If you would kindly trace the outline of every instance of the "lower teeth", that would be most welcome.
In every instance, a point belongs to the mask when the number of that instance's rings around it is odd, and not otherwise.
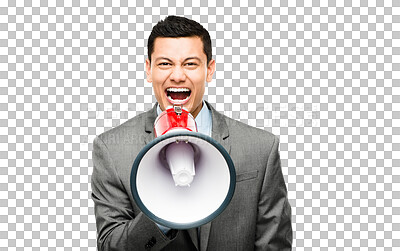
[[[189,98],[190,97],[183,98],[185,99],[180,99],[176,100],[171,97],[172,96],[167,96],[170,100],[177,101],[183,101]]]

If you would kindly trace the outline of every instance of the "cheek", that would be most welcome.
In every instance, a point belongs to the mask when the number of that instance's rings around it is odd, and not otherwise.
[[[205,87],[206,75],[203,74],[203,71],[200,71],[195,74],[191,75],[190,78],[192,82],[195,87],[195,93],[196,99],[202,99],[202,97],[205,91]]]
[[[167,76],[169,75],[162,71],[154,71],[152,75],[153,88],[156,90],[160,90],[163,89],[163,85],[167,78]]]
[[[160,85],[161,79],[161,73],[158,72],[160,71],[157,71],[153,70],[152,78],[154,83],[156,84],[154,85],[158,85],[156,86]]]
[[[204,84],[203,86],[201,86],[197,85],[196,91],[195,91],[193,99],[193,102],[196,103],[200,102],[203,98],[205,90]]]
[[[207,75],[205,70],[202,68],[194,71],[188,71],[186,72],[186,76],[191,80],[193,84],[197,86],[205,84]]]

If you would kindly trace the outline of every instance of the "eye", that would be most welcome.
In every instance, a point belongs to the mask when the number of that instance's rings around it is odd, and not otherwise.
[[[156,65],[161,69],[165,69],[166,70],[171,68],[172,66],[173,65],[169,62],[161,62]]]
[[[194,67],[198,65],[197,63],[193,62],[189,62],[185,64],[185,66],[192,67]]]

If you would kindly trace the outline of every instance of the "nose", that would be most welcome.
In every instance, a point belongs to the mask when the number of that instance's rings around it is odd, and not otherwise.
[[[183,68],[178,66],[174,66],[176,67],[173,67],[172,72],[170,75],[170,80],[174,82],[184,82],[186,79],[186,74]]]

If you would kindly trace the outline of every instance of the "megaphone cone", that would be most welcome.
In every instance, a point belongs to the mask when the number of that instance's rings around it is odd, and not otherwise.
[[[164,226],[175,229],[185,229],[194,228],[207,223],[215,218],[227,207],[233,196],[236,182],[236,174],[232,160],[226,150],[216,141],[210,137],[197,132],[194,118],[184,109],[178,112],[173,107],[160,114],[155,123],[155,130],[157,137],[143,148],[134,161],[131,173],[131,191],[137,205],[150,219]],[[181,125],[189,125],[189,128]]]

